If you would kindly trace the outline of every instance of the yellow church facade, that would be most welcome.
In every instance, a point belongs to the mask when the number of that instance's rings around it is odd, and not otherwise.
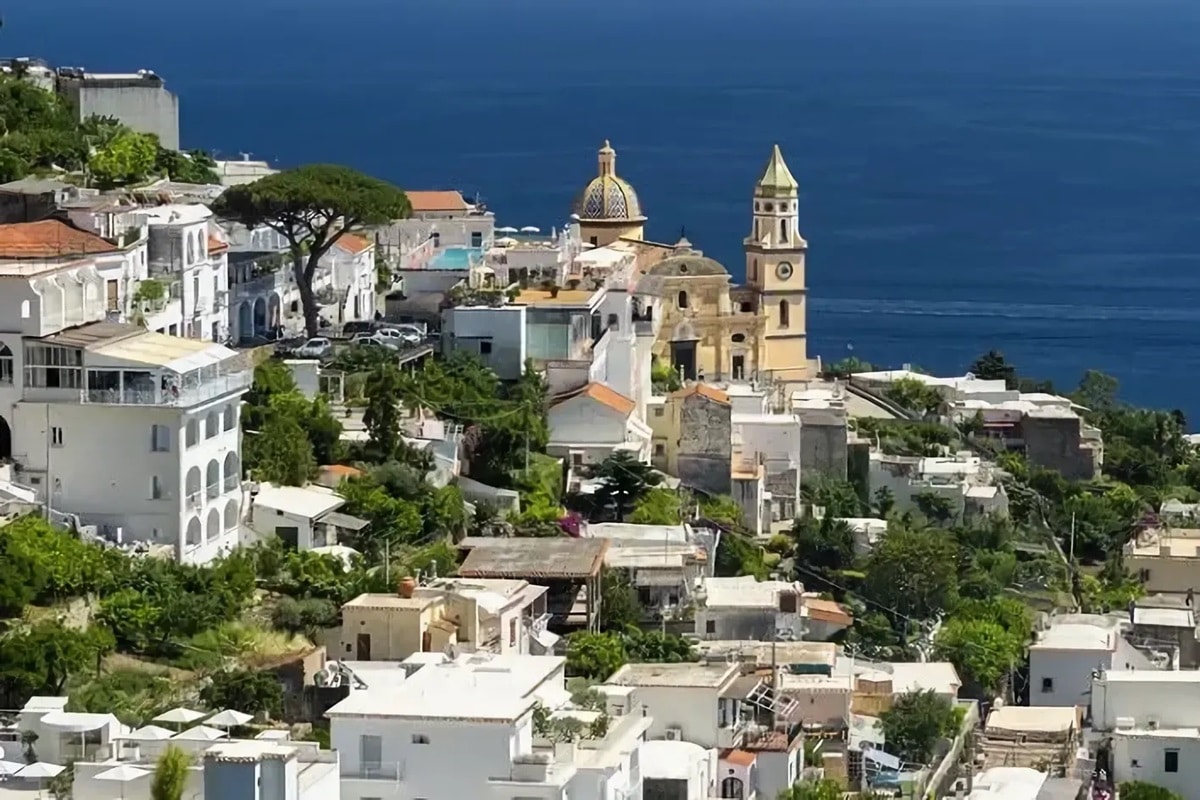
[[[744,240],[746,283],[736,286],[726,268],[694,247],[684,236],[673,246],[643,240],[646,218],[633,187],[616,174],[614,148],[606,141],[598,154],[598,174],[579,195],[573,209],[584,241],[599,247],[621,240],[637,245],[642,280],[638,288],[661,297],[662,324],[652,351],[657,361],[671,365],[687,379],[706,381],[758,380],[785,384],[812,378],[815,366],[808,360],[806,328],[806,242],[799,232],[798,184],[776,145],[754,188],[750,206],[750,229]]]

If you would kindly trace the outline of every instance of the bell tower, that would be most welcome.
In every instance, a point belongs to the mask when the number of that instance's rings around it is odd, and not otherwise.
[[[800,233],[798,223],[798,184],[785,162],[779,146],[775,145],[764,170],[754,189],[751,230],[744,242],[747,284],[757,290],[760,314],[765,318],[765,339],[760,369],[780,380],[799,380],[808,376],[805,266],[807,243]]]

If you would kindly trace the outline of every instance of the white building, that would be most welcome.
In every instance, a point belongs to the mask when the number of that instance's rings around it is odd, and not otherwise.
[[[618,450],[626,451],[642,462],[649,462],[652,431],[638,415],[636,402],[601,383],[589,383],[580,390],[560,400],[551,407],[548,414],[549,438],[546,452],[552,456],[569,459],[572,467],[599,463]]]
[[[377,278],[375,259],[376,244],[368,239],[356,234],[344,233],[322,259],[321,266],[330,272],[330,284],[322,299],[330,301],[322,310],[322,316],[332,324],[339,325],[346,322],[373,319],[376,311],[375,293]]]
[[[894,456],[873,449],[870,454],[868,477],[871,496],[886,487],[895,501],[894,510],[899,513],[919,510],[918,498],[924,495],[946,499],[952,518],[959,518],[993,514],[1004,516],[1008,513],[1007,495],[989,468],[978,456],[965,452],[950,456],[926,457]]]
[[[366,521],[337,511],[345,502],[344,498],[331,489],[313,484],[304,487],[280,486],[264,483],[251,496],[250,524],[254,532],[261,536],[277,535],[285,546],[292,549],[307,550],[335,545],[346,531],[357,532],[368,526]]]
[[[695,634],[701,638],[721,640],[768,640],[776,637],[786,640],[802,640],[804,636],[803,601],[803,587],[800,583],[785,581],[757,581],[754,576],[736,577],[705,577],[697,593],[697,608],[695,614]]]
[[[221,342],[229,337],[229,315],[227,247],[223,241],[210,235],[209,227],[213,214],[206,206],[177,204],[141,209],[134,215],[148,228],[149,275],[145,280],[154,282],[156,295],[167,298],[169,302],[160,310],[145,314],[145,325],[152,330],[163,329],[190,338]],[[146,287],[139,287],[142,294],[146,294]]]
[[[1111,670],[1101,673],[1095,681],[1091,701],[1091,715],[1095,729],[1111,734],[1112,780],[1118,783],[1137,780],[1156,784],[1192,800],[1200,796],[1200,760],[1200,733],[1195,724],[1200,717],[1200,673],[1194,670],[1172,671]]]
[[[587,525],[583,536],[608,539],[609,543],[605,556],[605,565],[610,568],[624,571],[637,592],[643,609],[665,614],[687,605],[699,581],[713,573],[720,533],[704,529],[694,529],[688,525],[646,525],[623,523],[593,523]]]
[[[443,310],[441,344],[443,356],[456,351],[464,351],[478,358],[504,380],[515,380],[523,374],[525,362],[529,355],[527,338],[526,307],[518,305],[462,305]]]
[[[1052,618],[1050,626],[1038,634],[1038,640],[1029,649],[1030,706],[1086,706],[1093,697],[1093,676],[1099,672],[1110,670],[1153,670],[1158,668],[1153,661],[1127,641],[1123,635],[1129,620],[1115,616],[1072,614]]]
[[[463,656],[453,659],[434,653],[419,653],[402,663],[404,670],[366,672],[367,689],[356,689],[329,711],[332,745],[342,753],[342,795],[349,800],[413,800],[457,800],[461,798],[595,800],[641,796],[638,748],[652,722],[637,709],[596,722],[604,713],[568,709],[562,658],[547,656]],[[585,729],[578,741],[552,743],[553,728],[568,716]],[[550,712],[548,719],[538,707]]]

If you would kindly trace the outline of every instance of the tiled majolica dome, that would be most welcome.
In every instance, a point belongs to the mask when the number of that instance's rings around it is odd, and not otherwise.
[[[637,221],[644,220],[637,193],[629,183],[616,175],[615,168],[615,151],[607,140],[598,153],[598,175],[590,181],[576,199],[573,211],[583,221]]]

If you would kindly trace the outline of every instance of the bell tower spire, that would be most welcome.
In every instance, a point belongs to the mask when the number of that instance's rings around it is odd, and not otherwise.
[[[807,376],[808,366],[806,346],[806,301],[805,266],[807,243],[799,231],[799,185],[785,161],[780,147],[776,143],[753,190],[751,229],[744,242],[746,257],[746,282],[758,291],[760,313],[765,317],[765,350],[761,362],[767,371],[783,380],[800,379]]]

